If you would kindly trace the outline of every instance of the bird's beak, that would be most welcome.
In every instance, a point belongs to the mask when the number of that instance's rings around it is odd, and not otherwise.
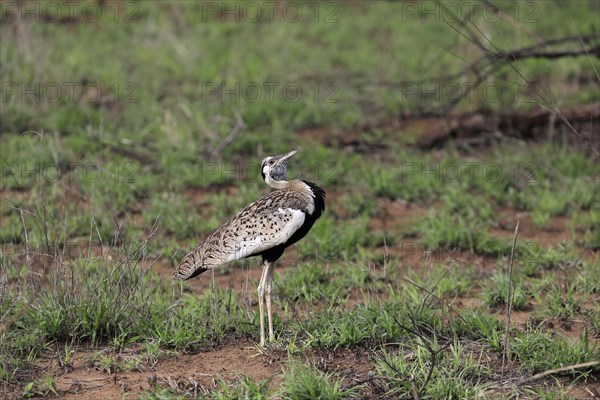
[[[298,152],[295,150],[294,150],[281,157],[278,162],[279,163],[285,162],[286,160]]]

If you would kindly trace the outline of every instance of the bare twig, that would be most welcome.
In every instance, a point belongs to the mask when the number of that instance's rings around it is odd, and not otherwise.
[[[414,378],[414,377],[411,376],[409,380],[410,381],[413,393],[413,399],[416,400],[420,400],[419,392],[418,392]]]
[[[515,387],[538,380],[554,374],[588,368],[594,367],[600,365],[600,361],[588,361],[590,362],[580,363],[563,367],[551,369],[534,375],[530,377],[525,378],[518,380],[511,381],[501,384],[492,386],[487,389],[488,391],[507,388],[508,387]]]
[[[552,369],[539,373],[528,378],[523,379],[517,382],[513,383],[513,385],[518,386],[530,382],[541,379],[547,376],[554,374],[586,368],[592,367],[600,365],[600,361],[591,361],[589,362],[576,364],[568,366]]]
[[[387,278],[388,271],[389,253],[386,241],[385,235],[383,235],[384,249],[383,271],[383,277],[384,279]]]
[[[512,275],[515,249],[516,245],[520,220],[518,220],[515,228],[511,252],[508,271],[508,286],[506,302],[505,332],[504,347],[502,362],[502,367],[501,372],[503,376],[505,368],[510,362],[510,342],[509,337],[510,323],[512,308],[513,291],[512,290]]]
[[[22,208],[19,208],[20,217],[22,225],[25,240],[26,258],[26,264],[29,271],[31,274],[31,269],[32,267],[31,262],[30,251],[29,240],[28,231],[26,226]]]

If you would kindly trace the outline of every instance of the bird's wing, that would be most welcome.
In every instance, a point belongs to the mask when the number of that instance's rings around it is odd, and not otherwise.
[[[202,243],[183,258],[179,266],[174,273],[175,277],[181,279],[189,279],[207,270],[228,262],[257,254],[288,241],[297,230],[301,227],[305,220],[305,213],[299,209],[280,207],[272,203],[259,205],[253,204],[246,207],[212,234]]]
[[[233,224],[235,231],[229,230],[231,234],[224,237],[223,241],[226,255],[225,262],[228,262],[257,254],[281,244],[287,242],[291,237],[302,225],[305,219],[305,214],[301,210],[289,208],[278,208],[274,210],[264,211],[258,214],[259,218],[255,215],[247,222],[240,220],[240,223]]]

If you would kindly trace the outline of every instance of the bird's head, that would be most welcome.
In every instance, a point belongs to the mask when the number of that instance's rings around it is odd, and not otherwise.
[[[262,161],[261,168],[261,173],[263,178],[267,184],[271,185],[271,181],[287,181],[287,175],[286,164],[289,158],[298,152],[295,150],[283,155],[271,156],[267,157]]]

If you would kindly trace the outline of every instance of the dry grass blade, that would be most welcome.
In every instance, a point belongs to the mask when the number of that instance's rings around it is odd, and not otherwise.
[[[515,228],[511,252],[509,265],[508,272],[508,286],[506,304],[505,329],[504,349],[503,353],[502,362],[502,374],[504,374],[505,367],[510,363],[510,342],[509,335],[513,293],[512,288],[512,275],[514,259],[514,254],[517,240],[519,225],[520,221],[518,220]]]

